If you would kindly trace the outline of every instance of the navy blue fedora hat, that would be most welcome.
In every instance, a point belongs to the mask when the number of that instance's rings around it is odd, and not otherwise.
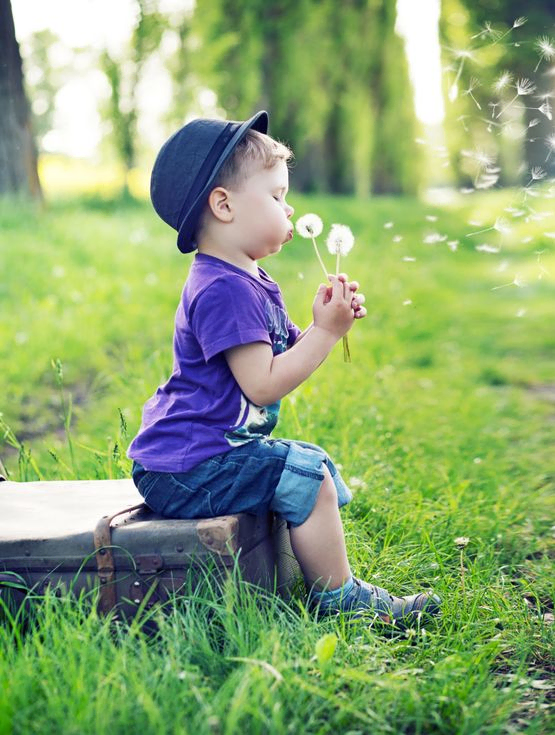
[[[163,220],[178,232],[177,245],[180,251],[184,253],[193,251],[196,247],[193,237],[198,220],[219,172],[238,144],[251,128],[262,133],[267,133],[269,121],[267,111],[260,111],[245,122],[210,119],[195,119],[176,132],[164,143],[155,161],[151,177],[150,194],[154,209]]]

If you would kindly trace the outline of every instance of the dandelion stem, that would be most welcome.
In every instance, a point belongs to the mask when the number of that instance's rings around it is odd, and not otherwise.
[[[483,233],[494,229],[494,227],[490,227],[481,230],[470,233],[466,236],[468,237]]]
[[[328,281],[328,272],[322,259],[317,246],[314,236],[311,237],[314,247],[316,255],[321,266],[325,276],[326,282]]]
[[[464,556],[464,548],[461,548],[460,553],[460,564],[461,584],[461,588],[463,599],[463,603],[465,596],[465,579]]]

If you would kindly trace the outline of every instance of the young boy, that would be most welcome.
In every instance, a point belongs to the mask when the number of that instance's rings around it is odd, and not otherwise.
[[[178,231],[177,247],[183,252],[197,251],[175,317],[173,373],[144,406],[141,429],[129,447],[134,480],[146,503],[155,511],[172,517],[197,518],[244,512],[260,515],[272,510],[287,520],[292,545],[309,589],[309,605],[323,615],[347,612],[367,614],[404,625],[423,611],[433,614],[439,612],[439,597],[423,593],[401,598],[351,576],[339,510],[352,496],[330,458],[320,447],[302,442],[269,438],[278,418],[280,400],[310,376],[357,319],[365,317],[364,297],[356,293],[359,284],[329,275],[330,284],[319,286],[313,305],[313,322],[303,332],[289,320],[279,287],[257,263],[262,258],[276,253],[293,237],[292,208],[287,202],[289,149],[267,135],[268,115],[264,110],[243,123],[201,119],[190,122],[172,136],[160,150],[152,172],[151,199],[160,217]]]

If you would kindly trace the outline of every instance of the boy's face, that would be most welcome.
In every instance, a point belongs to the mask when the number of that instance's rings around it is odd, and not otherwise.
[[[289,177],[286,163],[280,160],[272,169],[257,168],[252,171],[240,189],[230,192],[234,214],[234,224],[236,228],[241,250],[252,259],[256,260],[279,251],[284,243],[290,241],[293,235],[293,226],[290,219],[295,210],[284,201],[288,191]]]

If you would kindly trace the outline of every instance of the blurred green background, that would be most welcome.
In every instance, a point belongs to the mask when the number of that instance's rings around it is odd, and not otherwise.
[[[351,226],[356,245],[342,264],[367,296],[368,316],[349,333],[353,364],[344,364],[340,344],[312,377],[284,400],[277,434],[322,444],[339,465],[355,496],[342,513],[353,571],[401,594],[432,587],[443,597],[443,616],[436,624],[386,637],[371,628],[312,621],[297,598],[288,606],[227,590],[225,598],[197,589],[162,620],[154,642],[137,627],[115,631],[85,603],[51,596],[28,629],[21,618],[0,617],[0,731],[17,733],[288,733],[545,733],[554,731],[554,621],[555,267],[555,133],[552,108],[555,82],[555,7],[552,2],[432,0],[251,0],[94,0],[0,0],[0,457],[11,480],[129,478],[126,447],[140,424],[142,405],[171,370],[173,317],[192,258],[176,251],[175,234],[155,214],[148,200],[149,173],[156,151],[169,133],[199,114],[241,119],[264,107],[270,114],[272,132],[295,150],[289,199],[298,216],[315,211],[328,229],[335,222]],[[304,328],[311,319],[311,303],[321,275],[310,243],[297,237],[263,265],[281,285],[292,319]],[[325,631],[337,645],[325,661],[320,652]]]

